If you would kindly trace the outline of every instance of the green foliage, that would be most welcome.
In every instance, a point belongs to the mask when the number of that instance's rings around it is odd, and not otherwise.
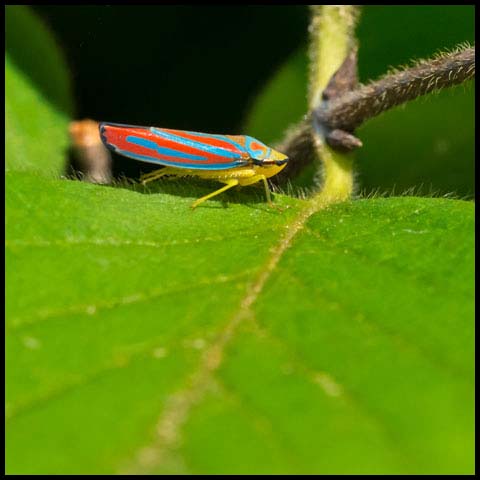
[[[19,70],[29,77],[30,83],[34,84],[36,90],[45,98],[55,105],[56,109],[70,115],[73,111],[73,104],[70,79],[63,54],[57,46],[54,37],[48,29],[27,6],[7,6],[5,10],[6,17],[5,26],[5,34],[6,48],[8,55]]]
[[[25,6],[6,6],[6,61],[5,65],[6,95],[5,111],[6,133],[6,170],[31,170],[48,176],[61,174],[65,165],[65,150],[68,144],[68,115],[71,111],[72,100],[65,64],[50,34]]]
[[[59,146],[65,144],[66,118],[27,73],[10,64],[7,70],[7,152],[9,168],[6,174],[6,461],[8,474],[214,473],[472,473],[474,468],[474,301],[474,207],[471,202],[433,198],[374,198],[345,203],[317,211],[313,202],[275,195],[279,210],[266,206],[261,188],[229,192],[191,212],[191,200],[215,188],[211,184],[166,181],[148,189],[130,185],[100,186],[57,178],[63,156]],[[48,119],[50,130],[38,128]],[[20,154],[14,142],[25,147]]]

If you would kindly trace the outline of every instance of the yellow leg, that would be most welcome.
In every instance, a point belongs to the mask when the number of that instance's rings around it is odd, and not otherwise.
[[[256,183],[262,180],[264,184],[267,201],[270,206],[273,206],[272,199],[271,201],[271,196],[267,180],[267,177],[264,175],[256,175],[252,177],[244,180],[242,180],[241,185],[243,186],[250,185]]]
[[[147,174],[145,174],[140,177],[140,181],[145,185],[147,183],[158,179],[166,175],[170,175],[176,173],[177,169],[171,169],[170,167],[166,167],[161,169],[155,170]]]
[[[208,199],[213,197],[237,185],[238,185],[239,181],[236,179],[228,179],[230,180],[225,180],[226,185],[223,187],[207,195],[196,200],[191,206],[192,209],[196,207],[201,203]]]
[[[271,195],[268,183],[266,177],[263,175],[261,175],[261,179],[262,179],[264,184],[267,201],[270,206],[274,206],[273,205],[271,198]]]

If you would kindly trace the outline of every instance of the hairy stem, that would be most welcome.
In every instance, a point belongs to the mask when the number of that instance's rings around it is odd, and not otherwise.
[[[311,64],[309,90],[309,109],[313,112],[323,101],[323,95],[332,78],[342,65],[355,45],[353,34],[358,12],[356,6],[333,6],[329,5],[321,6],[311,6],[312,18],[310,28],[310,54]],[[308,114],[304,121],[298,126],[291,130],[283,144],[279,148],[296,161],[291,162],[283,177],[290,176],[305,164],[314,159],[321,162],[319,169],[322,177],[322,189],[314,197],[316,201],[327,204],[336,201],[344,200],[350,197],[353,189],[353,173],[351,156],[335,152],[325,141],[324,132],[319,129],[312,129],[312,117]]]
[[[310,59],[311,65],[309,83],[309,107],[312,111],[320,104],[323,92],[326,88],[331,78],[340,67],[355,44],[354,31],[358,15],[358,10],[355,6],[345,5],[339,6],[325,5],[313,5],[311,9],[312,18],[309,29],[310,33]]]
[[[314,51],[312,55],[312,66],[310,107],[312,111],[322,104],[323,93],[329,85],[332,78],[348,58],[351,51],[355,49],[354,30],[358,14],[357,8],[351,5],[341,6],[312,6],[312,14],[311,34],[312,38],[311,45]],[[314,128],[312,137],[317,156],[322,162],[322,187],[320,191],[315,197],[315,201],[321,204],[328,204],[349,199],[353,191],[353,160],[350,155],[334,151],[325,141],[325,132],[320,129]]]
[[[432,59],[420,61],[412,67],[389,74],[380,79],[353,91],[347,92],[322,106],[315,111],[316,120],[331,129],[339,128],[348,131],[352,131],[369,119],[376,116],[385,111],[423,95],[459,84],[474,77],[475,73],[475,48],[469,48],[462,50],[458,50],[452,53],[442,55]]]
[[[284,170],[284,176],[280,177],[280,181],[284,181],[294,176],[307,165],[313,162],[319,152],[315,144],[315,138],[312,132],[316,128],[328,133],[338,129],[342,132],[351,132],[367,120],[391,108],[426,94],[456,85],[473,78],[475,74],[475,47],[458,47],[455,51],[436,56],[428,60],[419,61],[412,67],[390,73],[378,80],[357,88],[345,88],[342,93],[337,90],[335,95],[324,95],[332,91],[331,84],[323,92],[324,101],[317,104],[298,125],[291,128],[278,148],[294,160]],[[317,103],[320,96],[317,91],[316,99]],[[328,169],[328,158],[325,164]]]

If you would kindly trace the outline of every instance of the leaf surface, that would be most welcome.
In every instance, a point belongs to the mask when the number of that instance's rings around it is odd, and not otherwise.
[[[193,198],[38,178],[28,174],[11,173],[7,179],[7,368],[7,463],[10,473],[86,473],[141,472],[236,473],[240,472],[341,473],[422,473],[472,472],[473,466],[473,205],[468,202],[441,199],[399,198],[360,200],[317,211],[310,202],[277,197],[282,213],[268,208],[258,196],[230,194],[228,209],[213,201],[191,213],[188,207]]]

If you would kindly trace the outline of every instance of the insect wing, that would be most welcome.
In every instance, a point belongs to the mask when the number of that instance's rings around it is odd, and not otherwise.
[[[107,147],[117,153],[140,161],[178,168],[205,170],[220,170],[238,167],[249,163],[250,156],[240,138],[220,135],[157,128],[105,123],[100,123],[100,132],[102,140]]]

